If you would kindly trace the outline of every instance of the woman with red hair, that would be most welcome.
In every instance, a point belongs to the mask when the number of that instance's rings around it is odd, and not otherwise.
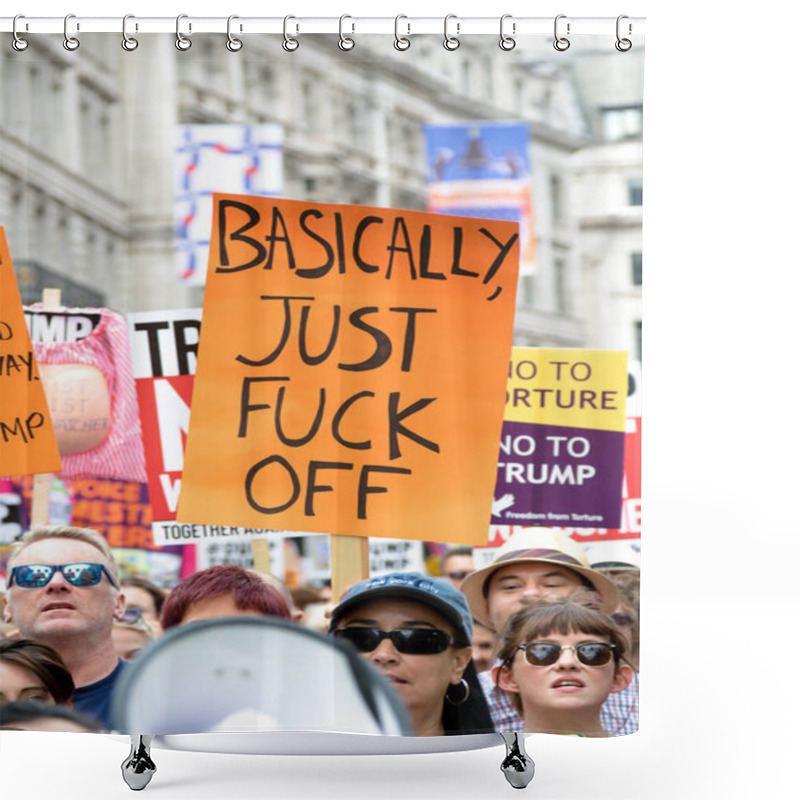
[[[169,593],[162,608],[160,619],[161,627],[166,630],[177,625],[203,619],[234,616],[274,616],[290,619],[291,615],[287,603],[279,591],[270,585],[258,574],[233,565],[217,565],[194,573],[183,580]]]

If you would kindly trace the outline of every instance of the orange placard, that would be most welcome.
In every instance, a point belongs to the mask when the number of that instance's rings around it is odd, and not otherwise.
[[[0,475],[18,475],[61,471],[61,465],[54,430],[25,320],[24,313],[4,230],[0,226]]]
[[[487,541],[511,347],[519,257],[517,223],[382,208],[324,204],[233,195],[215,195],[208,277],[178,516],[179,521],[341,534],[483,544]]]

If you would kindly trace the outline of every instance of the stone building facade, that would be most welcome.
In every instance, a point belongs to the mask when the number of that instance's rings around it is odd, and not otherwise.
[[[25,53],[3,47],[0,59],[0,222],[6,231],[25,302],[36,301],[44,286],[59,285],[66,305],[106,305],[121,312],[201,305],[203,289],[178,284],[173,254],[172,161],[174,126],[178,123],[277,123],[283,127],[284,196],[296,199],[425,209],[426,198],[423,123],[474,120],[523,120],[529,123],[538,250],[536,273],[521,275],[514,342],[527,345],[626,349],[639,358],[641,343],[641,190],[642,90],[640,53],[617,54],[609,38],[576,40],[568,54],[555,52],[549,41],[522,43],[510,53],[498,49],[495,37],[464,38],[457,52],[444,51],[439,37],[415,36],[411,50],[397,53],[389,36],[361,36],[352,52],[340,52],[335,37],[306,35],[296,53],[285,53],[278,37],[247,37],[241,52],[228,52],[223,35],[197,35],[189,51],[178,52],[170,35],[144,35],[136,52],[123,52],[118,35],[91,34],[74,53],[63,50],[59,36],[33,35]]]

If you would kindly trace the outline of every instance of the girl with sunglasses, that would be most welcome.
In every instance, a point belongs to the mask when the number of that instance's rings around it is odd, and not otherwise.
[[[446,581],[426,577],[418,573],[392,573],[357,583],[346,592],[331,614],[330,632],[341,640],[347,641],[382,673],[396,690],[407,709],[416,735],[430,736],[494,731],[491,720],[471,659],[472,617],[464,596]]]
[[[600,718],[601,708],[609,694],[624,690],[631,680],[632,670],[624,661],[626,647],[624,637],[610,617],[587,604],[592,600],[579,590],[566,598],[551,602],[538,601],[513,614],[502,633],[498,653],[501,664],[491,670],[495,685],[509,694],[512,704],[524,719],[524,731],[602,737],[611,735],[602,726]]]

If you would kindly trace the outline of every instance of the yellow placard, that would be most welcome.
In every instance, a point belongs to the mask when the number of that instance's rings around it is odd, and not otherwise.
[[[215,195],[208,276],[178,520],[360,536],[485,543],[488,533],[511,345],[519,257],[518,224],[384,208],[323,204],[232,195]]]
[[[627,355],[626,351],[514,347],[509,367],[505,417],[507,421],[611,431],[624,431],[627,389]]]
[[[54,431],[38,367],[33,351],[4,230],[0,226],[0,475],[10,476],[61,471],[61,464]]]

